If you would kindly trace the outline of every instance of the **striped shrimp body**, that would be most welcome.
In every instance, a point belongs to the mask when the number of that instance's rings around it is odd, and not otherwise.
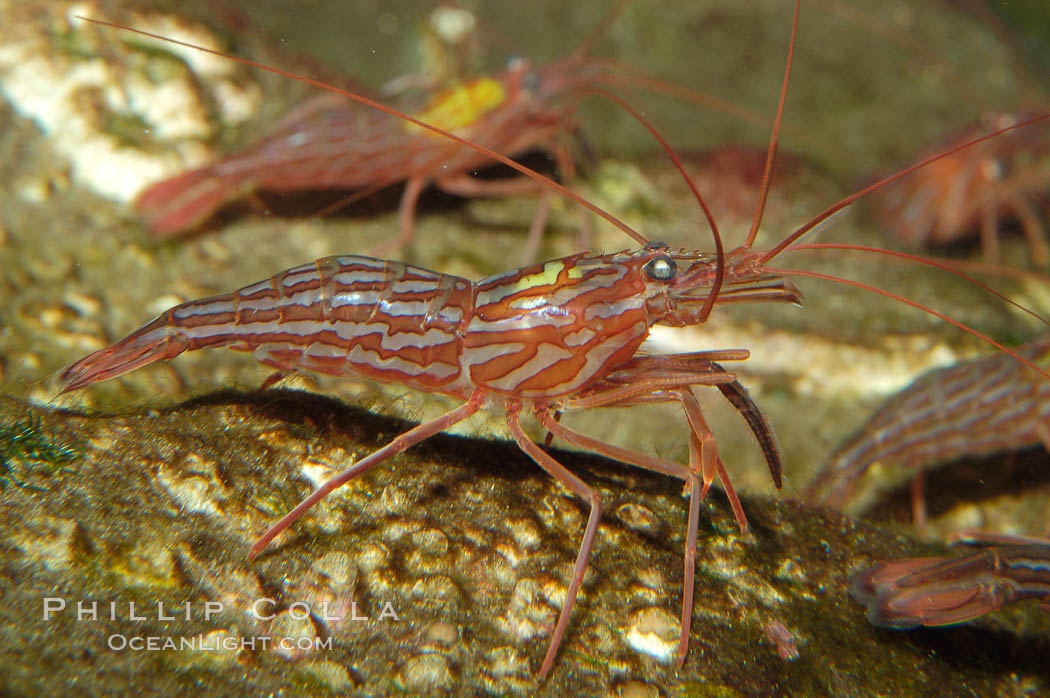
[[[1031,598],[1039,598],[1043,610],[1050,610],[1050,541],[1020,545],[996,545],[974,554],[955,558],[943,557],[912,558],[881,562],[856,574],[852,583],[853,596],[868,607],[867,617],[874,626],[896,629],[909,629],[922,626],[933,627],[964,623],[1013,603]]]
[[[521,410],[530,409],[544,427],[570,443],[684,480],[691,497],[679,655],[681,663],[688,648],[699,503],[716,477],[721,478],[742,531],[747,529],[746,517],[715,449],[714,440],[690,387],[714,384],[743,415],[763,448],[776,485],[780,485],[780,463],[772,433],[745,391],[717,361],[746,359],[747,351],[733,350],[658,357],[641,354],[638,349],[655,323],[676,326],[699,323],[718,270],[718,258],[650,243],[638,251],[596,256],[574,255],[474,282],[405,264],[358,256],[329,257],[281,273],[228,294],[181,304],[117,343],[79,360],[60,374],[62,391],[74,390],[189,350],[223,346],[254,353],[258,360],[281,371],[306,370],[392,382],[461,399],[465,404],[414,428],[320,486],[257,541],[252,557],[327,493],[392,456],[488,406],[503,408],[514,441],[541,467],[590,504],[591,510],[568,593],[540,673],[544,676],[551,667],[580,586],[599,523],[600,499],[596,492],[529,440],[518,423]],[[688,467],[603,443],[560,425],[555,414],[563,410],[680,401],[691,426],[691,461]],[[736,274],[727,270],[725,298],[798,302],[800,296],[789,281],[760,273]]]
[[[478,390],[529,399],[552,399],[577,393],[634,355],[655,323],[677,326],[699,323],[698,310],[705,297],[695,292],[711,285],[715,264],[712,256],[671,250],[659,242],[637,251],[589,257],[581,253],[473,282],[403,263],[360,256],[332,256],[291,269],[231,293],[177,305],[128,337],[73,364],[61,374],[62,391],[78,389],[158,360],[173,358],[184,351],[224,346],[253,353],[259,361],[281,371],[308,370],[336,376],[358,376],[467,400]],[[764,299],[798,301],[797,290],[786,280],[760,279],[731,290],[736,294],[758,294]]]
[[[927,372],[888,400],[860,429],[832,454],[807,490],[806,496],[836,508],[843,508],[849,503],[860,478],[877,462],[900,463],[916,471],[913,483],[913,504],[917,524],[924,521],[921,467],[966,455],[976,456],[1017,449],[1041,443],[1050,450],[1050,384],[1031,368],[1006,355],[994,355]],[[1050,339],[1043,339],[1018,348],[1017,353],[1038,366],[1050,366]]]
[[[139,197],[134,205],[147,222],[151,234],[162,239],[190,231],[212,216],[222,205],[258,191],[356,190],[355,198],[402,182],[406,185],[399,204],[400,237],[385,248],[407,244],[413,233],[415,207],[420,195],[429,183],[449,193],[470,197],[515,194],[539,194],[543,196],[532,225],[529,247],[534,249],[544,226],[549,192],[529,179],[479,180],[470,174],[493,163],[476,150],[445,139],[416,125],[364,107],[336,94],[321,94],[287,115],[259,142],[224,159],[151,185]],[[584,57],[572,56],[562,61],[537,68],[518,58],[502,73],[463,82],[425,97],[403,97],[397,107],[413,117],[505,154],[517,154],[539,146],[550,149],[563,176],[572,173],[572,159],[559,137],[574,130],[571,104],[558,102],[607,75]]]

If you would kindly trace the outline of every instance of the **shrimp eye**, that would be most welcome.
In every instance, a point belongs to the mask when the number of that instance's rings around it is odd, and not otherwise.
[[[542,85],[541,75],[535,70],[529,70],[522,76],[521,81],[522,87],[529,92],[539,92]]]
[[[507,62],[507,72],[518,74],[521,86],[524,90],[531,92],[535,92],[539,91],[542,82],[540,73],[536,70],[531,68],[530,62],[526,57],[511,57]]]
[[[656,281],[669,281],[673,280],[677,272],[677,266],[671,258],[665,255],[661,255],[656,257],[646,264],[643,270],[649,279]]]

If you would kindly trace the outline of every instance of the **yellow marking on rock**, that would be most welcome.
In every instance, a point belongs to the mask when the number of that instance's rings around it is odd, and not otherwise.
[[[489,78],[481,78],[442,91],[433,97],[427,107],[413,116],[418,119],[446,131],[452,131],[472,125],[504,102],[507,94],[499,81]],[[426,130],[414,124],[406,121],[405,128],[411,132]]]

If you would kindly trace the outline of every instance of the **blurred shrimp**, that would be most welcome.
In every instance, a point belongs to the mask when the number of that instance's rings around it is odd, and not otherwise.
[[[867,606],[867,617],[872,624],[882,628],[903,629],[952,625],[967,622],[1016,602],[1031,598],[1040,598],[1042,610],[1050,610],[1050,540],[1017,539],[1015,544],[990,546],[980,552],[960,557],[924,557],[880,562],[856,574],[852,581],[852,596]],[[1002,543],[1010,542],[1010,536],[998,536]]]
[[[259,191],[282,192],[331,189],[358,191],[354,199],[402,182],[405,186],[399,204],[400,236],[386,247],[400,247],[412,239],[416,202],[429,183],[448,193],[464,196],[539,194],[542,202],[532,224],[529,247],[534,256],[545,221],[550,195],[528,179],[481,180],[471,175],[492,163],[485,155],[337,95],[321,94],[289,113],[261,141],[224,159],[149,186],[134,203],[154,237],[163,238],[184,234],[209,219],[222,205]],[[540,146],[552,152],[561,176],[570,176],[573,168],[569,149],[559,137],[574,130],[571,104],[558,101],[601,77],[584,58],[576,56],[538,69],[523,60],[515,60],[503,73],[462,82],[424,96],[408,95],[397,102],[398,109],[469,140],[512,156]]]
[[[1050,451],[1050,384],[1029,367],[1006,355],[998,354],[927,372],[889,399],[860,429],[832,454],[802,495],[806,498],[839,509],[845,508],[851,501],[861,477],[877,462],[899,463],[914,471],[912,501],[916,524],[921,525],[925,519],[921,468],[965,455],[974,456],[1014,450],[1042,443]],[[1019,347],[1018,353],[1039,366],[1050,366],[1050,337]]]
[[[1032,264],[1041,268],[1050,263],[1050,249],[1044,220],[1050,209],[1050,130],[1043,127],[1024,131],[1013,131],[1003,138],[987,141],[949,156],[917,172],[915,176],[873,197],[879,216],[893,236],[914,247],[941,247],[979,236],[986,262],[999,262],[999,235],[1015,222],[1027,239]],[[970,128],[919,156],[917,160],[968,141],[988,129],[989,123]],[[1025,115],[1001,115],[992,120],[992,128],[1001,128],[1026,119]]]

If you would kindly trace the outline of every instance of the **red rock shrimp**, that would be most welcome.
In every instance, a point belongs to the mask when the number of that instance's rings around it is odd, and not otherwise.
[[[1018,229],[1025,235],[1031,264],[1044,269],[1050,261],[1050,241],[1045,223],[1050,212],[1050,128],[1044,126],[1016,131],[945,158],[870,198],[871,202],[890,235],[914,248],[935,250],[979,239],[985,261],[994,265],[1000,260],[1000,237],[1007,229]],[[990,27],[1008,50],[1012,71],[1023,92],[1019,106],[1006,112],[968,82],[967,75],[934,58],[936,69],[946,83],[982,109],[970,122],[932,140],[911,162],[972,140],[980,134],[1016,123],[1044,112],[1048,105],[1041,77],[1025,64],[1020,37],[1011,31],[998,13],[981,2],[967,1],[955,9],[957,13],[972,15]],[[927,54],[921,44],[908,41],[900,27],[882,26],[877,30],[889,41],[918,56]],[[854,21],[868,21],[862,11],[854,10]]]
[[[1050,247],[1044,222],[1050,201],[1050,129],[1043,127],[1010,133],[942,160],[923,170],[908,182],[889,189],[874,199],[880,216],[894,236],[913,247],[939,248],[979,236],[985,260],[994,264],[1000,260],[999,236],[1009,221],[1016,221],[1027,240],[1032,264],[1043,269],[1050,261]],[[968,129],[941,145],[927,151],[926,155],[969,141],[989,128],[983,125]],[[993,128],[1024,120],[1028,115],[1000,115],[993,120]]]
[[[331,93],[322,93],[289,113],[253,144],[207,165],[148,185],[134,203],[155,238],[168,238],[191,232],[227,204],[258,192],[286,193],[327,190],[353,192],[339,206],[397,184],[404,184],[398,208],[400,236],[373,249],[377,255],[402,247],[412,239],[419,196],[431,185],[444,192],[468,198],[515,195],[538,195],[540,199],[529,230],[524,260],[534,262],[548,214],[551,191],[529,178],[484,179],[473,176],[494,162],[479,151],[448,140],[412,124]],[[638,84],[707,103],[761,121],[759,117],[707,97],[648,78],[615,61],[587,56],[588,49],[629,2],[624,0],[614,7],[594,35],[563,59],[544,65],[533,65],[526,59],[512,59],[505,70],[485,76],[461,80],[448,86],[403,91],[388,100],[397,110],[512,158],[538,148],[551,153],[559,177],[570,180],[575,169],[570,138],[579,134],[574,115],[576,104],[589,88],[616,83]]]
[[[211,164],[153,184],[138,197],[135,207],[148,223],[152,236],[164,238],[188,231],[212,216],[224,204],[255,191],[286,192],[323,189],[372,192],[400,183],[406,184],[399,203],[400,237],[389,246],[398,247],[407,243],[413,234],[415,209],[422,191],[431,183],[448,193],[471,197],[542,192],[532,180],[481,180],[470,175],[490,162],[476,151],[434,136],[426,131],[333,94],[322,94],[290,112],[256,144]],[[583,57],[573,56],[553,65],[534,67],[519,59],[502,73],[463,82],[421,97],[414,95],[395,102],[400,110],[500,152],[515,154],[540,146],[552,151],[564,177],[574,169],[563,136],[573,131],[571,93],[600,78]],[[545,223],[545,204],[541,204],[533,223],[530,240],[537,240]]]
[[[494,162],[478,151],[444,139],[414,125],[331,93],[324,93],[291,111],[254,144],[209,164],[154,183],[141,192],[134,205],[155,238],[169,238],[192,232],[225,205],[260,192],[285,193],[327,190],[353,192],[337,206],[401,183],[404,187],[398,207],[400,236],[375,247],[372,253],[381,254],[406,246],[414,234],[416,209],[421,195],[431,185],[446,193],[467,198],[516,195],[539,195],[539,201],[529,229],[523,260],[534,262],[550,207],[551,191],[529,178],[485,179],[474,176]],[[490,75],[461,80],[448,86],[404,91],[389,100],[400,111],[512,158],[538,148],[550,152],[560,178],[571,179],[575,169],[571,140],[579,135],[575,117],[576,105],[589,89],[615,84],[632,85],[662,91],[764,124],[764,118],[709,96],[656,80],[614,60],[591,57],[587,51],[630,1],[623,0],[614,7],[594,34],[577,50],[551,64],[535,65],[524,59],[512,59],[506,69]]]

